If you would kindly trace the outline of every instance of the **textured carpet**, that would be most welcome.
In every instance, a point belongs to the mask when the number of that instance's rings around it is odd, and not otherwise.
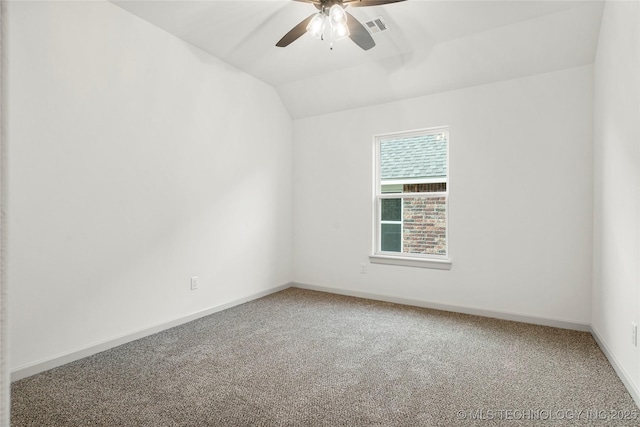
[[[289,289],[19,381],[12,384],[12,426],[398,426],[640,425],[637,407],[590,334],[559,329],[411,307],[297,289]]]

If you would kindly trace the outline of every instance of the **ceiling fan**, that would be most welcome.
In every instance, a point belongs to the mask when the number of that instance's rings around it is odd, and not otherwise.
[[[345,10],[346,7],[358,7],[377,6],[404,1],[406,0],[294,0],[312,4],[320,11],[311,15],[297,25],[286,34],[275,45],[279,47],[286,47],[307,32],[317,38],[324,39],[329,38],[331,50],[334,41],[348,37],[364,50],[369,50],[375,46],[375,42],[367,29],[354,17]]]

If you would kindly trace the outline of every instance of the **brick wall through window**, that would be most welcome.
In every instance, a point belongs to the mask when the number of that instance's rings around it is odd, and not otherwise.
[[[434,198],[405,198],[403,201],[403,252],[408,253],[438,255],[446,255],[446,197],[436,197]]]
[[[403,186],[403,192],[406,193],[431,192],[446,192],[446,183],[425,183],[421,184],[407,184]]]

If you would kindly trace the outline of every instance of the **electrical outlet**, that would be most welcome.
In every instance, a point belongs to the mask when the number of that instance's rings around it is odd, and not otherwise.
[[[198,277],[196,276],[192,277],[191,278],[191,290],[195,290],[198,289]]]
[[[631,340],[633,345],[636,346],[637,346],[637,324],[633,322],[631,324]]]
[[[367,274],[367,267],[366,263],[362,263],[361,266],[360,273],[363,274]]]

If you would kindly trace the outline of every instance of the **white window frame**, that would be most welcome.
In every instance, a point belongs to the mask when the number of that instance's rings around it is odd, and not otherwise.
[[[373,215],[372,252],[369,258],[372,263],[441,269],[450,270],[452,262],[450,256],[449,237],[450,228],[449,223],[450,210],[449,205],[450,176],[449,157],[449,148],[450,142],[448,125],[431,128],[374,135],[374,176],[372,205]],[[447,172],[446,181],[425,179],[424,183],[441,182],[446,182],[446,191],[429,193],[382,193],[381,166],[381,155],[380,150],[381,142],[392,139],[399,139],[432,134],[443,134],[447,134],[447,150],[446,157],[447,161],[446,168]],[[412,254],[400,252],[386,252],[380,250],[381,240],[381,200],[386,198],[393,199],[417,198],[428,198],[445,197],[445,225],[446,255]],[[416,179],[410,183],[419,183]],[[404,201],[401,206],[404,212]],[[405,180],[396,180],[400,183]],[[404,250],[404,240],[402,246]]]

